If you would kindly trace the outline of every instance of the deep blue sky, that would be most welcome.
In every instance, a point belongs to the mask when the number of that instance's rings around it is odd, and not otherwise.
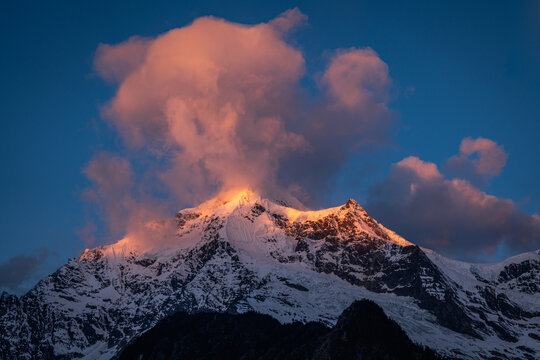
[[[342,185],[330,197],[328,205],[343,203],[349,196],[365,201],[367,186],[387,174],[390,164],[412,155],[441,165],[446,158],[457,153],[460,142],[466,136],[490,138],[503,146],[509,155],[507,166],[484,190],[499,197],[511,198],[528,213],[540,213],[540,188],[537,180],[540,175],[540,67],[540,7],[538,1],[350,1],[267,2],[179,1],[131,1],[122,2],[100,1],[9,2],[1,7],[0,18],[2,55],[0,59],[0,154],[2,174],[0,178],[0,263],[20,254],[35,254],[44,247],[57,254],[49,258],[49,270],[85,249],[77,234],[89,209],[80,199],[81,192],[88,184],[81,171],[96,150],[117,150],[120,140],[100,118],[98,107],[113,95],[113,89],[96,76],[92,69],[93,56],[99,43],[118,43],[134,35],[153,36],[187,24],[199,16],[212,15],[236,22],[251,24],[267,21],[287,9],[296,6],[309,17],[309,24],[293,37],[306,58],[308,69],[319,70],[325,63],[324,51],[340,48],[371,46],[388,65],[395,84],[395,99],[391,104],[399,120],[395,129],[394,146],[375,154],[367,168],[353,159],[344,171]],[[350,182],[356,171],[371,173],[363,182]]]

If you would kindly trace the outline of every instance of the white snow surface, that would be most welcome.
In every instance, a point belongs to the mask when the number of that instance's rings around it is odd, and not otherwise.
[[[77,319],[95,319],[88,325],[94,327],[96,342],[83,330],[68,336],[66,328],[58,327],[53,331],[55,339],[54,350],[57,355],[79,353],[86,359],[110,359],[121,349],[121,343],[109,348],[110,330],[123,334],[125,342],[147,330],[165,316],[177,310],[254,311],[271,315],[282,322],[301,321],[319,321],[332,326],[342,311],[355,300],[366,298],[374,301],[382,307],[388,316],[397,322],[415,342],[429,346],[443,353],[466,359],[483,359],[493,350],[508,357],[524,355],[517,347],[524,346],[540,354],[540,343],[522,331],[523,327],[540,335],[540,316],[516,320],[508,326],[517,333],[517,342],[511,343],[491,334],[480,340],[440,325],[434,314],[420,307],[416,298],[395,295],[396,289],[374,292],[334,274],[320,271],[297,255],[298,240],[276,225],[275,215],[286,219],[290,224],[321,220],[331,216],[341,220],[354,211],[356,232],[388,243],[386,252],[389,261],[398,261],[401,255],[394,249],[414,245],[398,235],[375,222],[386,236],[382,237],[369,223],[370,219],[359,205],[353,210],[344,206],[316,211],[300,211],[263,198],[250,191],[242,191],[236,194],[215,198],[197,207],[180,211],[179,217],[187,220],[177,229],[175,242],[162,246],[132,242],[128,237],[114,244],[86,250],[78,259],[72,259],[55,274],[40,282],[31,292],[51,307],[53,313],[75,323]],[[471,264],[448,259],[428,249],[422,249],[453,286],[460,301],[466,306],[478,306],[470,302],[482,286],[487,286],[477,275],[489,282],[496,292],[504,292],[512,302],[527,310],[540,312],[540,294],[524,292],[497,282],[498,275],[508,266],[528,260],[538,262],[540,258],[539,252],[526,253],[497,264]],[[421,277],[422,285],[434,299],[444,301],[444,291],[440,289],[431,275]],[[312,251],[322,250],[323,243],[309,240],[308,245]],[[362,274],[360,268],[358,278],[377,278],[386,274]],[[213,238],[218,238],[231,247],[222,244],[209,248]],[[335,259],[334,253],[322,254],[322,259]],[[260,214],[253,213],[255,205],[265,210]],[[122,315],[116,318],[111,315],[111,308]],[[71,331],[81,328],[73,324]],[[110,327],[101,326],[106,321]]]

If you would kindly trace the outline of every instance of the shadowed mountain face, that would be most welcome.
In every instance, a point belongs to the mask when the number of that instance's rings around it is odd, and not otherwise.
[[[431,350],[415,345],[397,324],[386,316],[381,308],[371,301],[362,300],[355,302],[345,310],[334,327],[329,328],[319,323],[301,323],[281,324],[270,316],[250,312],[239,315],[212,313],[200,313],[191,315],[184,312],[178,313],[166,318],[127,347],[118,358],[118,360],[138,359],[143,360],[174,359],[295,359],[357,359],[372,360],[387,359],[420,360],[442,359]]]
[[[253,311],[271,316],[281,323],[302,322],[319,322],[330,327],[335,325],[341,313],[357,299],[369,299],[377,303],[392,320],[396,321],[415,343],[426,345],[443,354],[465,359],[533,359],[540,350],[540,256],[538,252],[525,253],[498,264],[482,265],[453,261],[408,242],[374,220],[353,200],[340,207],[316,211],[300,211],[248,192],[243,192],[226,199],[216,198],[195,208],[182,210],[171,220],[151,224],[152,229],[174,229],[165,243],[139,242],[126,238],[115,244],[87,250],[77,259],[72,259],[21,297],[0,293],[0,359],[110,359],[130,342],[168,316],[177,312],[197,313],[203,311],[237,314]]]

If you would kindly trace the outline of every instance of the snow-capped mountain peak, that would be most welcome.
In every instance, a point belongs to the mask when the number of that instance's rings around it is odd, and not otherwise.
[[[0,357],[5,359],[26,358],[111,358],[132,339],[151,327],[164,317],[179,310],[191,312],[205,310],[240,313],[251,310],[271,315],[282,322],[299,321],[319,321],[330,326],[355,299],[368,298],[378,303],[414,340],[456,357],[477,359],[489,356],[531,358],[540,350],[540,306],[538,299],[540,284],[540,255],[536,252],[493,267],[459,263],[414,245],[372,219],[361,206],[352,199],[342,206],[315,211],[299,210],[280,201],[266,199],[249,189],[221,194],[197,207],[181,210],[173,218],[156,220],[144,225],[142,234],[132,234],[114,244],[88,249],[77,259],[73,259],[20,298],[3,293],[0,298]]]

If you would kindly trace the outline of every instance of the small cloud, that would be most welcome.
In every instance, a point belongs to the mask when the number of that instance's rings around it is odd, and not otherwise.
[[[308,16],[304,14],[296,7],[292,9],[289,9],[282,13],[277,17],[273,19],[268,24],[277,31],[281,33],[286,33],[295,28],[307,24]]]
[[[405,169],[409,170],[422,179],[427,181],[432,180],[438,180],[442,179],[442,175],[439,171],[436,165],[432,163],[423,161],[417,157],[411,156],[402,160],[396,164],[396,166]]]
[[[94,68],[100,77],[112,83],[115,82],[117,83],[122,81],[138,66],[144,61],[147,49],[150,44],[150,39],[137,36],[133,36],[121,44],[113,46],[106,44],[99,44],[94,59]]]
[[[416,90],[414,86],[409,86],[403,90],[403,95],[405,98],[409,98],[413,96]]]
[[[469,137],[462,139],[459,154],[448,159],[444,171],[453,176],[465,178],[478,184],[483,184],[490,178],[499,175],[506,164],[508,156],[503,147],[499,145],[494,141],[489,139],[480,137],[475,139]]]
[[[357,47],[345,50],[339,50],[336,55],[332,58],[329,66],[323,76],[322,82],[327,88],[328,94],[334,101],[334,106],[356,111],[360,109],[363,111],[375,111],[381,107],[385,109],[389,100],[388,90],[392,82],[388,71],[388,67],[386,63],[382,61],[376,52],[370,48],[358,49]]]
[[[29,283],[36,281],[40,277],[40,273],[48,258],[56,254],[46,249],[40,249],[34,254],[20,254],[9,259],[0,264],[0,288],[4,288],[12,292],[19,293],[30,285]]]

